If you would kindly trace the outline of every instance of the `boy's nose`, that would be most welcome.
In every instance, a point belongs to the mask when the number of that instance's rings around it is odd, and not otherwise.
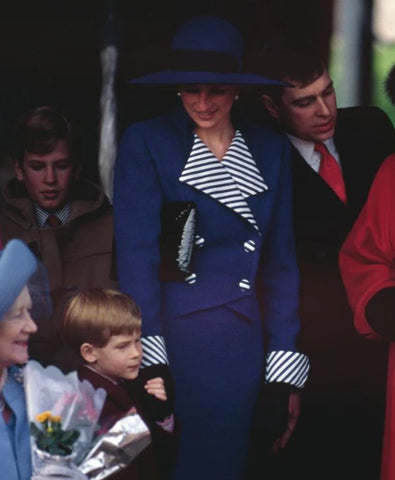
[[[48,183],[55,183],[56,181],[56,174],[54,168],[50,167],[47,167],[45,171],[45,182]]]

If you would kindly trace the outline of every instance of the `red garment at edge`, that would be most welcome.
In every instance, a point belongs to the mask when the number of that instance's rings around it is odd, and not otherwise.
[[[360,334],[371,339],[383,339],[371,327],[365,318],[365,309],[370,299],[381,290],[387,287],[395,287],[395,217],[394,213],[395,203],[395,154],[391,154],[385,161],[377,173],[370,192],[368,200],[356,221],[340,252],[340,268],[347,292],[349,301],[354,313],[355,327]],[[383,444],[381,480],[395,480],[395,474],[395,408],[395,342],[390,345],[387,378],[386,414]]]

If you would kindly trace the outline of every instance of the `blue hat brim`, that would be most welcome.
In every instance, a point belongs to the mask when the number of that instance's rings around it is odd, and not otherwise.
[[[24,242],[18,239],[13,239],[8,242],[0,254],[0,322],[4,315],[9,309],[28,282],[30,278],[36,270],[38,265],[36,258]]]
[[[132,79],[127,83],[139,85],[175,85],[198,84],[217,84],[248,85],[252,86],[263,85],[267,85],[290,86],[290,84],[272,79],[253,73],[224,73],[218,72],[196,71],[168,70],[163,70]]]

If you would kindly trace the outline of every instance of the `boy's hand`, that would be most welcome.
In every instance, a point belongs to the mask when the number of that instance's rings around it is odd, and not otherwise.
[[[143,410],[152,421],[161,421],[167,417],[173,412],[174,388],[169,368],[167,365],[159,364],[146,367],[140,370],[137,380],[137,387],[141,395],[141,399]],[[158,387],[157,380],[160,380],[159,386],[162,396],[158,396]],[[149,384],[152,380],[154,384]]]
[[[162,401],[166,401],[167,400],[167,396],[166,392],[163,378],[159,377],[149,379],[144,386],[144,387],[148,394],[155,396],[157,398]]]

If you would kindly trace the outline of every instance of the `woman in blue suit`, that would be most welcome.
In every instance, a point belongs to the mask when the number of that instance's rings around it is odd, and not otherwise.
[[[295,342],[299,329],[298,306],[298,274],[293,245],[289,146],[286,138],[268,128],[254,125],[233,116],[232,107],[239,94],[239,86],[279,83],[261,76],[241,71],[241,58],[243,49],[241,35],[229,22],[213,17],[198,17],[183,24],[173,39],[174,62],[171,69],[135,79],[132,83],[178,85],[181,104],[168,114],[132,125],[125,132],[120,145],[114,176],[114,207],[118,278],[121,289],[135,298],[142,308],[143,321],[144,375],[168,364],[175,387],[175,406],[181,428],[180,451],[172,479],[217,479],[240,480],[245,472],[252,415],[262,377],[269,383],[296,389],[302,388],[307,376],[308,359],[296,350]],[[160,274],[161,257],[162,210],[179,202],[193,204],[197,215],[190,218],[183,240],[196,219],[192,270],[181,280]],[[285,445],[299,415],[298,393],[291,393],[289,397],[290,418],[287,431],[278,438],[275,448]]]

